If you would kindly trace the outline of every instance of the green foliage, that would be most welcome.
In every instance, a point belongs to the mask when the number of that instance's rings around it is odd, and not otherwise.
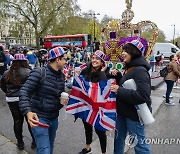
[[[6,8],[6,13],[9,14],[11,13],[12,17],[13,15],[19,18],[18,19],[17,21],[25,22],[24,21],[28,23],[33,29],[32,33],[34,33],[36,40],[36,46],[39,47],[39,37],[49,34],[58,32],[57,30],[62,21],[64,21],[68,16],[72,16],[77,10],[78,12],[78,6],[76,6],[76,0],[26,0],[3,0],[3,1],[0,6]]]

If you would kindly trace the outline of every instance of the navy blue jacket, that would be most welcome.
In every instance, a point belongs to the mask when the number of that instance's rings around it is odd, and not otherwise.
[[[130,119],[134,121],[139,121],[139,120],[135,106],[135,105],[144,103],[146,102],[151,111],[151,101],[150,97],[151,93],[151,82],[150,77],[148,72],[150,68],[150,66],[148,62],[146,61],[144,57],[140,57],[132,61],[127,65],[126,64],[126,69],[130,68],[131,67],[135,67],[122,77],[119,83],[119,87],[120,86],[117,93],[117,101],[116,99],[117,107],[117,112],[118,114]],[[137,87],[137,90],[127,89],[123,88],[122,85],[127,79],[134,79],[135,82]]]
[[[41,70],[40,68],[36,68],[32,70],[29,77],[25,83],[20,90],[20,101],[19,106],[24,115],[28,112],[35,112],[38,116],[39,117],[49,119],[53,119],[59,116],[59,110],[61,109],[63,105],[61,105],[59,99],[60,95],[64,90],[64,85],[65,87],[64,80],[64,74],[60,71],[56,71],[49,65],[48,65],[44,68],[46,69],[45,74],[45,78],[42,82],[41,80],[42,76]]]

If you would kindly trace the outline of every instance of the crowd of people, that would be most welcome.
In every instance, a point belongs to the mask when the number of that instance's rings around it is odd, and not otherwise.
[[[116,94],[116,110],[117,114],[115,130],[114,145],[114,154],[124,154],[125,140],[128,132],[131,135],[136,135],[138,141],[146,139],[145,127],[140,120],[135,106],[139,104],[146,103],[150,111],[152,112],[150,94],[151,96],[151,79],[148,71],[150,70],[151,66],[145,59],[143,55],[144,47],[142,43],[138,40],[134,40],[127,43],[123,46],[122,56],[124,60],[124,64],[123,73],[115,69],[110,71],[107,64],[105,53],[99,50],[93,53],[82,51],[78,49],[73,52],[69,50],[65,51],[62,47],[55,47],[42,54],[35,51],[18,52],[13,55],[8,50],[4,51],[3,46],[0,50],[2,51],[2,63],[0,60],[1,80],[1,88],[6,95],[6,99],[14,121],[14,133],[17,140],[17,146],[20,150],[24,149],[23,135],[22,134],[24,116],[26,119],[29,131],[32,137],[32,143],[31,147],[36,149],[37,154],[53,154],[54,143],[59,123],[58,120],[59,112],[64,105],[68,103],[68,99],[64,100],[63,104],[61,104],[60,99],[61,93],[65,91],[66,80],[72,76],[72,72],[83,76],[86,81],[96,83],[110,79],[116,79],[116,84],[110,84],[110,91]],[[106,154],[107,140],[106,131],[100,130],[94,127],[86,121],[82,120],[84,126],[86,142],[84,147],[78,154],[83,154],[92,153],[91,145],[92,141],[92,133],[94,128],[99,138],[102,154]],[[180,76],[180,53],[178,53],[177,57],[174,55],[170,56],[169,72],[165,80],[167,85],[166,100],[166,104],[170,102],[169,97],[175,82]],[[151,152],[149,144],[137,142],[134,148],[136,153],[150,154]],[[129,79],[133,79],[136,84],[136,90],[123,88],[123,83]],[[86,67],[78,72],[74,72],[73,67],[77,67],[83,63],[87,63]],[[37,61],[41,62],[44,57],[44,62],[40,66],[44,67],[36,67]],[[67,65],[67,74],[62,73]]]

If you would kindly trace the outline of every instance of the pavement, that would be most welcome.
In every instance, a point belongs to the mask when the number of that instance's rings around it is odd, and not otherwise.
[[[151,80],[152,86],[152,94],[151,96],[152,100],[152,104],[153,114],[155,118],[155,114],[156,115],[164,100],[165,99],[161,96],[164,94],[165,94],[165,89],[166,91],[165,84],[162,89],[161,85],[164,84],[162,78],[156,78]],[[3,134],[1,133],[1,129],[0,132],[0,154],[30,154],[24,150],[20,151],[17,148],[15,142],[10,139]],[[114,132],[112,131],[110,132],[108,132],[108,139],[107,150],[107,154],[112,154],[113,148],[113,138]],[[100,147],[98,138],[96,138],[93,142],[91,146],[92,149],[94,154],[100,154]],[[156,74],[153,75],[156,76]],[[161,91],[161,93],[158,92]],[[173,95],[173,92],[172,93]]]

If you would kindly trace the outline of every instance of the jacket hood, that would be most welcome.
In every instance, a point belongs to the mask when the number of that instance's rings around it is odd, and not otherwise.
[[[144,56],[142,56],[140,57],[135,59],[130,62],[131,63],[125,64],[125,67],[126,69],[130,67],[137,66],[144,66],[142,67],[146,68],[147,71],[151,70],[150,69],[150,65],[146,60]]]

